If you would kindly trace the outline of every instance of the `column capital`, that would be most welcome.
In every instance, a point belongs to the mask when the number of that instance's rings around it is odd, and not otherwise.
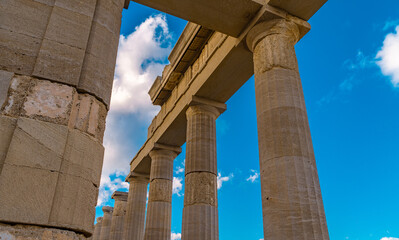
[[[108,206],[104,206],[102,209],[103,212],[106,213],[112,213],[113,211],[113,207]]]
[[[143,182],[147,183],[149,182],[149,178],[150,178],[148,174],[141,174],[133,172],[130,172],[127,177],[126,176],[125,182],[131,183],[132,182]]]
[[[128,193],[126,192],[116,191],[112,194],[111,198],[115,200],[116,201],[124,201],[126,202],[128,198]]]
[[[192,98],[188,108],[186,112],[186,116],[190,116],[194,114],[201,113],[213,115],[215,119],[227,109],[227,108],[226,104],[209,99],[204,98],[196,96],[192,96]]]
[[[254,26],[248,33],[246,40],[247,45],[249,49],[253,52],[257,44],[264,38],[270,35],[281,35],[291,40],[294,45],[300,38],[300,32],[298,26],[293,22],[288,20],[282,19],[274,19],[274,20],[262,22]]]
[[[174,160],[175,157],[180,154],[182,150],[181,147],[168,145],[165,144],[155,143],[153,149],[149,152],[149,156],[152,158],[160,154],[165,156],[170,157],[170,160]]]

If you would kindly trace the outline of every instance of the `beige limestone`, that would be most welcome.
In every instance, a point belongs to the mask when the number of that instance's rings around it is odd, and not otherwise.
[[[181,150],[177,152],[167,149],[158,148],[150,152],[151,162],[150,187],[147,211],[147,215],[146,222],[144,240],[153,240],[162,239],[169,240],[171,237],[171,214],[172,206],[171,202],[172,198],[173,172],[173,161]]]
[[[129,190],[127,208],[124,225],[124,232],[123,239],[136,240],[143,240],[144,236],[145,213],[146,209],[147,188],[149,180],[149,177],[143,176],[129,176],[126,180],[129,184]]]
[[[85,240],[87,239],[84,235],[75,233],[77,232],[68,230],[51,228],[40,227],[36,226],[19,224],[15,225],[9,225],[0,223],[0,239],[9,240],[31,240],[35,239],[46,240]]]
[[[111,225],[109,239],[112,240],[121,240],[123,236],[124,223],[126,212],[127,202],[128,198],[128,194],[129,193],[117,191],[113,193],[112,197],[115,201],[114,208]]]
[[[103,217],[98,217],[97,219],[97,223],[95,225],[94,231],[92,236],[92,240],[99,240],[100,235],[101,231],[101,229]]]
[[[0,173],[1,175],[3,165],[7,154],[8,150],[16,125],[17,119],[4,116],[0,116]]]
[[[204,239],[215,240],[219,239],[218,229],[217,188],[217,170],[216,147],[216,119],[220,113],[216,107],[202,104],[200,105],[190,106],[186,112],[187,120],[186,162],[185,175],[185,188],[182,229],[182,240],[199,240]]]
[[[4,71],[0,70],[0,110],[7,97],[8,89],[14,74],[13,72]]]
[[[298,39],[299,33],[298,28],[294,23],[284,20],[274,20],[256,25],[249,33],[247,37],[248,46],[254,53],[256,98],[262,194],[262,201],[264,225],[264,239],[294,239],[313,240],[329,239],[314,155],[304,99],[297,63],[294,46]]]
[[[109,239],[111,224],[112,220],[113,208],[108,206],[104,206],[102,209],[104,214],[103,217],[101,230],[100,235],[100,240],[107,240]]]

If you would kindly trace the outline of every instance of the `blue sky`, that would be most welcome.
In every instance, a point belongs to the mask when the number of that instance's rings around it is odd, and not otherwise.
[[[399,234],[399,95],[399,2],[395,0],[374,1],[368,0],[331,0],[309,21],[313,28],[296,46],[297,55],[303,86],[330,236],[331,240],[399,240]],[[187,22],[132,2],[129,9],[123,11],[120,45],[115,76],[113,95],[104,142],[106,149],[97,217],[102,215],[101,206],[114,204],[109,195],[115,190],[127,191],[128,185],[122,181],[129,170],[129,162],[145,141],[150,121],[159,109],[151,105],[147,92],[156,76],[160,75],[169,53]],[[221,240],[258,240],[263,238],[257,134],[254,88],[254,79],[252,78],[227,102],[228,110],[217,119],[217,141],[219,180],[219,224]],[[172,230],[175,234],[173,239],[180,239],[184,186],[184,175],[179,169],[184,168],[185,151],[176,158],[172,215]]]

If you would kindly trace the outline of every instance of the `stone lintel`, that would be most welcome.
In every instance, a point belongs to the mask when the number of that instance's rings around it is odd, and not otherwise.
[[[127,201],[128,197],[128,193],[126,192],[116,191],[112,194],[111,198],[115,200],[116,201]]]
[[[217,109],[221,115],[227,108],[227,104],[223,103],[209,99],[204,98],[196,96],[192,96],[191,99],[189,106],[206,105],[211,106]]]

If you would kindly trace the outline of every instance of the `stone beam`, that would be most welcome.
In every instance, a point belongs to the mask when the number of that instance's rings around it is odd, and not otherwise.
[[[224,33],[230,36],[237,37],[241,34],[248,24],[263,6],[267,4],[273,7],[283,10],[291,15],[307,21],[328,1],[326,0],[303,0],[299,1],[295,0],[233,0],[228,1],[222,0],[193,0],[189,1],[171,0],[134,0],[136,2],[198,24],[207,28]],[[273,19],[273,13],[266,11],[262,17],[264,21]]]

